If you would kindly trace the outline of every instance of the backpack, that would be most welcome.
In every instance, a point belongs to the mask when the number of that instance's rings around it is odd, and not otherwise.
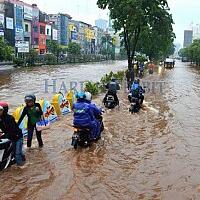
[[[114,93],[116,93],[118,88],[117,89],[117,84],[114,82],[110,82],[108,87],[108,91]]]
[[[139,91],[140,93],[139,88],[139,84],[133,84],[131,88],[131,92],[133,97],[138,97],[139,95]]]

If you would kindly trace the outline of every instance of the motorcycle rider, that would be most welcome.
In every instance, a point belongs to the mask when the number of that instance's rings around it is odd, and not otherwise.
[[[139,71],[138,75],[141,77],[142,77],[144,70],[144,62],[140,62],[139,67]]]
[[[25,100],[26,105],[23,110],[22,114],[17,124],[18,124],[19,127],[21,123],[26,115],[27,115],[28,119],[28,130],[27,147],[29,147],[30,148],[32,144],[32,139],[34,130],[36,130],[36,134],[39,146],[41,148],[43,147],[43,143],[41,133],[41,131],[37,131],[36,127],[36,123],[40,121],[43,114],[43,112],[39,103],[36,103],[36,98],[34,94],[28,94],[30,95],[26,95],[24,100]]]
[[[103,101],[103,102],[105,105],[108,95],[112,95],[114,98],[116,105],[119,105],[119,100],[117,95],[117,91],[120,90],[120,86],[116,79],[113,77],[112,77],[110,82],[106,85],[106,89],[108,89],[107,93],[104,98]]]
[[[2,133],[0,133],[0,138],[3,139],[8,139],[12,142],[13,152],[13,158],[15,159],[14,162],[16,162],[17,165],[20,166],[24,165],[25,160],[25,156],[22,149],[23,147],[23,135],[21,130],[17,125],[13,116],[8,114],[8,104],[5,102],[0,102],[0,131],[1,129]]]
[[[77,102],[73,104],[73,105],[72,109],[74,113],[74,118],[73,123],[75,127],[84,128],[89,128],[91,131],[90,139],[91,141],[96,139],[96,133],[98,128],[96,127],[98,126],[94,116],[93,114],[93,110],[92,109],[89,105],[89,104],[85,102],[86,98],[86,96],[84,92],[80,92],[76,94]]]
[[[142,105],[144,100],[144,95],[142,94],[146,92],[145,91],[140,84],[140,79],[136,79],[131,87],[130,94],[129,93],[128,98],[131,104],[132,98],[133,97],[138,98],[140,101],[140,105]]]
[[[97,124],[97,129],[95,138],[97,139],[101,137],[102,127],[102,110],[97,107],[93,102],[92,104],[92,94],[89,92],[85,92],[86,97],[85,102],[88,103],[88,104],[92,111]]]
[[[129,91],[130,90],[132,83],[133,85],[134,79],[134,71],[132,67],[130,70],[129,68],[126,72],[127,85]]]

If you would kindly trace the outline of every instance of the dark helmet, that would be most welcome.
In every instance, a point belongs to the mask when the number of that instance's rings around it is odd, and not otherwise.
[[[8,113],[8,109],[9,109],[8,103],[4,102],[0,102],[0,109],[3,109],[5,115],[6,114]]]
[[[33,94],[29,94],[27,95],[26,95],[24,99],[26,101],[24,102],[28,102],[33,101],[35,104],[36,100],[36,96]]]

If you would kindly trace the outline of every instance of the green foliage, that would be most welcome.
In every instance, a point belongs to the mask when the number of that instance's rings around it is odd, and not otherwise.
[[[35,66],[35,64],[38,58],[38,54],[36,50],[32,49],[29,51],[30,52],[26,54],[26,62],[28,66]]]
[[[24,59],[20,58],[15,58],[13,62],[14,62],[15,65],[19,66],[23,66],[24,64]]]
[[[143,62],[148,61],[147,57],[143,55],[137,55],[135,58],[135,60],[139,62]]]
[[[81,53],[81,49],[80,45],[74,42],[70,42],[72,43],[69,43],[67,50],[68,54],[73,55],[74,56],[82,54]]]
[[[125,72],[126,71],[118,71],[117,73],[113,73],[112,71],[108,74],[107,74],[101,78],[100,82],[96,82],[96,83],[88,81],[87,83],[86,81],[85,87],[85,91],[87,91],[91,93],[92,95],[96,95],[100,92],[104,92],[105,88],[105,85],[110,82],[113,77],[117,79],[120,82],[122,82],[124,78]]]
[[[99,88],[97,83],[95,83],[88,81],[87,83],[86,81],[85,87],[85,91],[89,92],[93,95],[97,95],[99,92]]]
[[[57,63],[57,59],[55,55],[53,54],[46,54],[44,58],[45,64],[50,65],[55,65]]]
[[[188,47],[180,50],[179,53],[180,56],[183,57],[187,57],[187,59],[189,59],[192,63],[193,61],[196,65],[200,65],[200,39],[196,39],[198,40],[194,40],[192,44]]]
[[[3,37],[0,36],[0,61],[11,61],[13,58],[14,50],[11,46],[10,47],[6,41],[4,41]]]
[[[110,82],[113,77],[119,81],[120,82],[122,82],[124,78],[125,74],[125,72],[123,71],[118,71],[117,73],[113,73],[112,70],[110,73],[105,75],[105,76],[102,77],[100,81],[101,85],[105,85]]]
[[[180,49],[178,53],[180,57],[187,57],[188,56],[187,51],[188,48],[184,48]]]
[[[107,60],[109,57],[114,60],[115,58],[115,46],[113,42],[113,38],[108,34],[107,34],[101,38],[102,48],[100,52],[100,54],[107,56]]]
[[[74,64],[76,62],[76,58],[81,55],[81,46],[79,44],[72,42],[70,43],[69,44],[67,50],[68,56],[70,60],[70,63],[73,59]]]
[[[149,1],[145,0],[98,0],[97,3],[100,9],[109,9],[111,18],[115,21],[113,26],[116,32],[118,31],[122,31],[121,35],[123,38],[125,47],[127,52],[128,60],[128,65],[130,69],[135,55],[135,52],[141,49],[144,54],[151,56],[149,51],[154,47],[155,41],[158,48],[160,42],[162,48],[158,50],[156,49],[156,53],[158,52],[162,54],[162,51],[166,49],[165,47],[169,47],[173,41],[174,37],[172,25],[173,23],[172,16],[168,13],[169,9],[168,4],[166,0],[153,0]],[[148,50],[147,47],[151,44]]]
[[[60,54],[62,51],[62,46],[61,48],[59,44],[58,43],[58,42],[52,40],[52,41],[49,42],[47,46],[47,48],[48,52],[54,54],[55,55],[57,59],[57,64],[59,59]]]

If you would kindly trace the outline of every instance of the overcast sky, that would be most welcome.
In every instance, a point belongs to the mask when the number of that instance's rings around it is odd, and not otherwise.
[[[94,23],[95,19],[102,18],[108,18],[108,13],[105,11],[100,10],[96,5],[96,0],[24,0],[25,2],[30,3],[36,3],[39,7],[42,10],[48,13],[59,13],[57,12],[67,13],[71,15],[75,20],[81,20],[90,23],[94,26]],[[172,12],[175,24],[174,26],[174,30],[176,34],[177,39],[175,40],[182,44],[183,42],[183,33],[184,29],[188,29],[192,21],[195,24],[200,24],[200,0],[168,0],[171,11]]]

